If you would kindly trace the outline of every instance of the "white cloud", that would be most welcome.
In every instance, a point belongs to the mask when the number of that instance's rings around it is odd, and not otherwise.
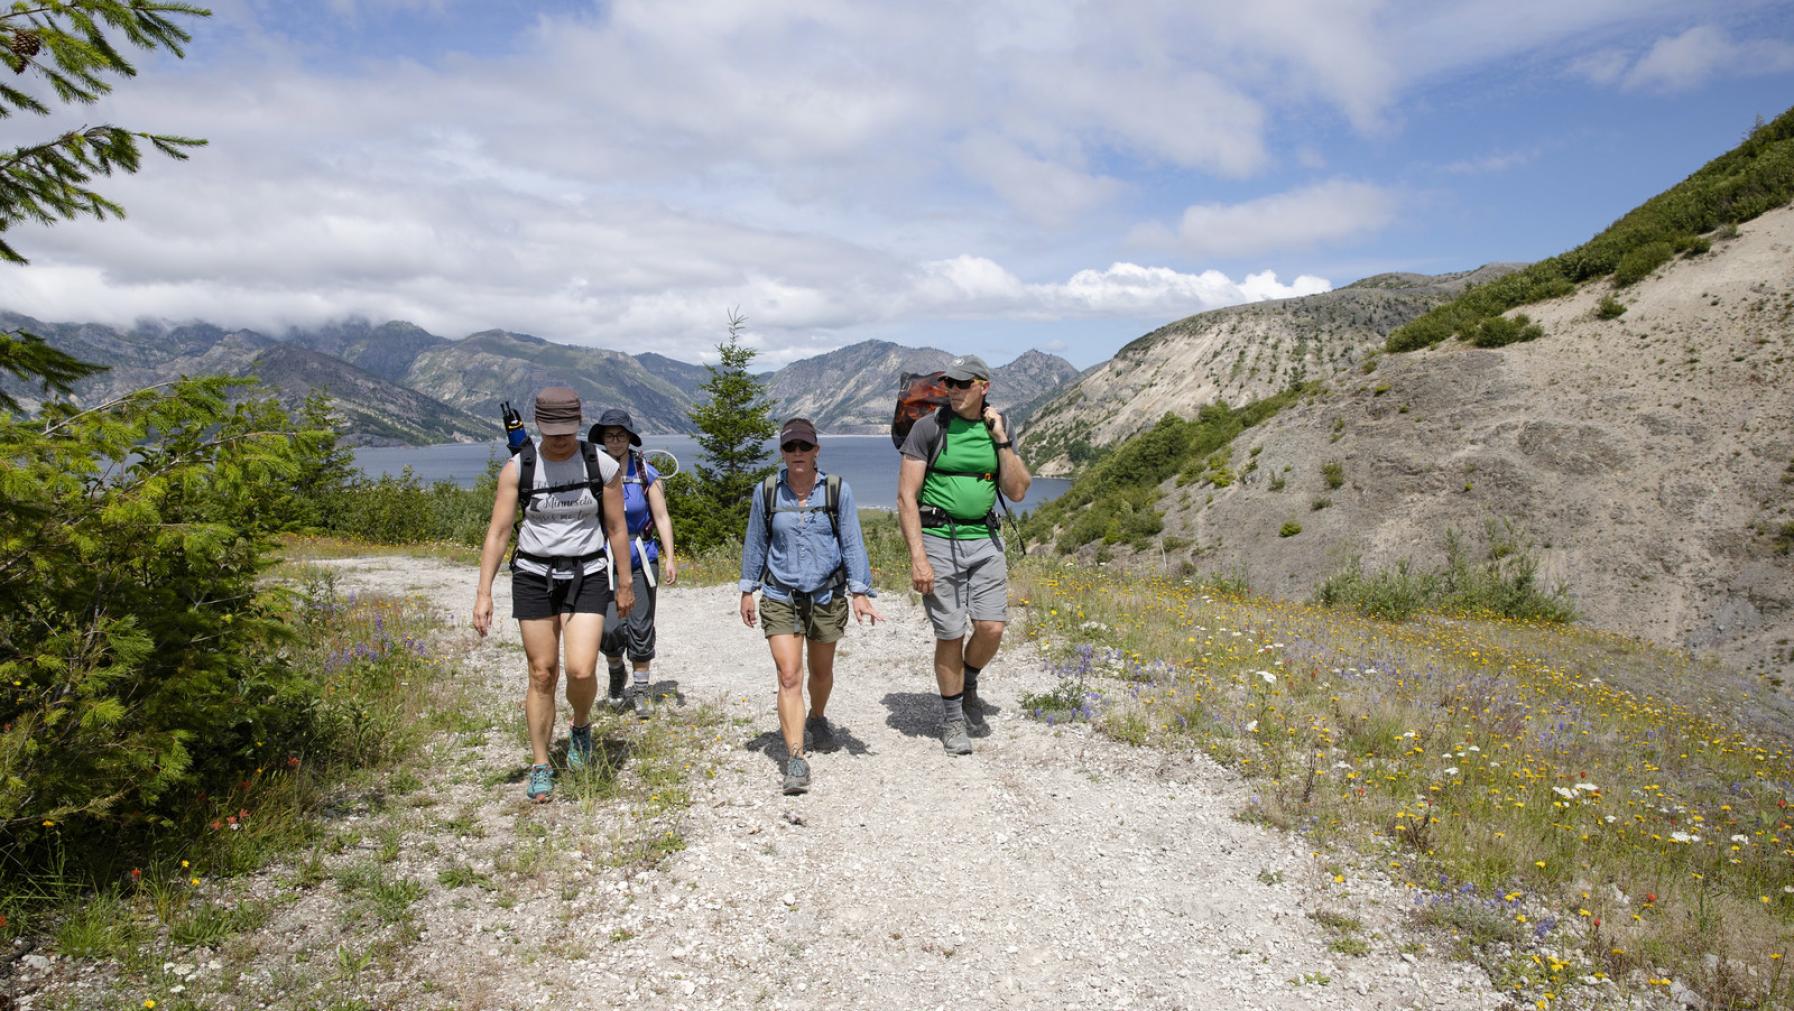
[[[1185,209],[1175,231],[1155,223],[1136,228],[1135,240],[1149,246],[1172,243],[1194,255],[1240,257],[1272,250],[1298,250],[1321,244],[1364,237],[1387,226],[1395,216],[1397,201],[1393,191],[1368,183],[1334,180],[1234,204],[1196,204]]]
[[[1764,75],[1794,70],[1794,43],[1770,37],[1739,41],[1718,25],[1697,25],[1675,35],[1661,37],[1635,58],[1629,51],[1613,48],[1601,49],[1570,62],[1569,72],[1603,86],[1616,86],[1624,90],[1668,93],[1692,90],[1715,78]]]

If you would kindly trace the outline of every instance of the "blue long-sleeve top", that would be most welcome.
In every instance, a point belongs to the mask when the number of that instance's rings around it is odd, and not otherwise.
[[[839,537],[832,531],[824,503],[826,475],[819,467],[810,498],[810,511],[796,512],[798,500],[788,483],[788,473],[781,468],[776,486],[771,540],[769,545],[762,493],[757,486],[751,498],[750,516],[744,541],[740,574],[740,592],[750,593],[763,588],[766,597],[789,602],[790,596],[781,586],[812,594],[815,604],[827,604],[832,598],[831,579],[845,558],[848,593],[876,596],[870,582],[870,568],[850,484],[841,481],[838,508]],[[769,571],[773,579],[762,587],[761,574]]]

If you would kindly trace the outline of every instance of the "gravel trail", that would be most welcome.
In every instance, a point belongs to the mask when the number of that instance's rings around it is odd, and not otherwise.
[[[1235,820],[1249,788],[1202,756],[1128,747],[1078,726],[1049,727],[1020,715],[1017,697],[1053,685],[1039,655],[1013,635],[984,676],[983,695],[1000,709],[973,756],[948,757],[939,745],[926,616],[902,594],[879,598],[887,623],[850,627],[840,649],[831,714],[839,746],[813,756],[813,791],[790,799],[777,793],[783,750],[773,710],[773,670],[761,635],[740,625],[732,586],[663,590],[655,687],[665,708],[713,703],[723,714],[703,745],[714,776],[692,776],[693,803],[669,815],[684,847],[654,866],[606,863],[598,843],[643,830],[631,815],[566,797],[540,807],[525,803],[514,773],[525,759],[515,716],[463,755],[430,812],[405,829],[403,871],[431,887],[414,908],[423,927],[380,981],[356,980],[375,1007],[935,1008],[1024,1007],[1280,1009],[1498,1008],[1502,1002],[1475,967],[1399,948],[1404,891],[1370,873],[1337,884],[1301,839]],[[341,587],[424,595],[454,622],[447,635],[471,648],[463,665],[504,712],[517,711],[524,670],[514,621],[477,646],[468,622],[474,571],[431,561],[380,557],[333,562]],[[266,929],[295,951],[328,946],[330,885],[310,892]],[[1372,953],[1356,958],[1328,950],[1329,932],[1308,914],[1324,908],[1362,919]],[[494,870],[498,891],[438,886],[439,868],[459,863]],[[521,874],[502,874],[528,846],[548,849]],[[509,615],[508,585],[499,579],[497,612]]]

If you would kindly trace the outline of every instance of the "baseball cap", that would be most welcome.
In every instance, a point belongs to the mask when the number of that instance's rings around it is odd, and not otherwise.
[[[981,357],[974,355],[963,355],[952,360],[945,371],[946,378],[959,381],[974,380],[988,381],[990,377],[990,369]]]

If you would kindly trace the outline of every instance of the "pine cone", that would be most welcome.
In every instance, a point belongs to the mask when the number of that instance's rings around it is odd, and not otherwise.
[[[15,30],[9,43],[13,53],[20,57],[29,59],[37,54],[41,48],[41,38],[34,32],[27,30]]]

